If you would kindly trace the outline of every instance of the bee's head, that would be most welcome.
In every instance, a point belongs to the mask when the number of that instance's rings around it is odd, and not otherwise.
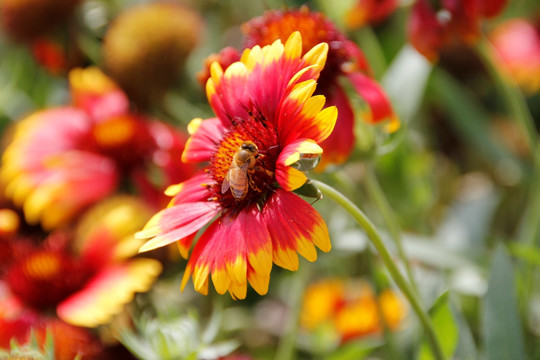
[[[258,148],[253,142],[249,141],[245,141],[241,146],[241,150],[245,150],[253,154],[257,154],[258,150]]]

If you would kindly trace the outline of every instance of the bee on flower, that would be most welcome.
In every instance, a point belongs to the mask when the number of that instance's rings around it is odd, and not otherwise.
[[[218,294],[229,292],[233,298],[246,298],[248,282],[259,294],[267,293],[273,264],[295,271],[299,267],[298,253],[310,261],[317,260],[316,247],[326,252],[331,248],[327,226],[315,209],[293,192],[307,182],[306,174],[292,166],[306,156],[319,157],[323,151],[319,144],[327,138],[333,130],[337,116],[336,106],[325,107],[325,96],[313,95],[328,53],[328,46],[325,42],[315,46],[303,55],[300,32],[293,32],[284,45],[279,39],[264,47],[256,46],[245,50],[240,60],[223,69],[216,61],[211,66],[211,75],[206,84],[207,97],[217,117],[205,120],[194,119],[187,129],[191,133],[182,156],[183,161],[196,163],[207,162],[206,168],[185,182],[169,187],[165,193],[173,197],[168,207],[157,213],[136,236],[149,240],[141,247],[141,251],[147,251],[176,242],[181,253],[186,259],[197,232],[209,224],[200,236],[188,261],[182,284],[182,289],[192,275],[195,289],[207,295],[210,278]]]

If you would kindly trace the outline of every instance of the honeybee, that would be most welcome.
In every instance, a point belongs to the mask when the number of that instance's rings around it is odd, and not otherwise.
[[[234,156],[229,169],[222,183],[221,192],[226,193],[230,187],[233,197],[238,201],[244,199],[247,194],[250,182],[249,175],[249,171],[255,167],[256,159],[258,155],[258,147],[251,141],[245,141],[239,148]]]

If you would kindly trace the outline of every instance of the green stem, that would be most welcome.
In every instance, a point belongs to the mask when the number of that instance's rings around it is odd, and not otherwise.
[[[278,345],[274,358],[276,360],[290,360],[294,358],[294,353],[299,327],[299,321],[303,298],[303,296],[309,276],[308,267],[300,267],[299,269],[293,278],[291,283],[289,296],[287,300],[290,305],[290,312],[291,316],[289,316],[285,331],[286,333],[281,339]]]
[[[371,27],[365,26],[356,31],[353,35],[356,41],[360,44],[363,51],[366,57],[376,79],[380,79],[384,73],[387,66],[385,56],[376,35]]]
[[[406,297],[417,316],[424,329],[435,359],[440,360],[446,359],[440,343],[430,318],[424,310],[418,297],[415,292],[395,264],[381,237],[373,224],[360,209],[342,194],[330,186],[319,181],[312,180],[315,185],[320,189],[323,195],[327,196],[333,200],[350,214],[364,230],[375,248],[378,252],[382,260],[393,279]]]
[[[502,72],[503,68],[496,63],[494,59],[494,49],[487,39],[483,39],[477,47],[478,53],[482,59],[502,99],[505,103],[506,108],[513,120],[517,122],[526,136],[527,143],[534,157],[536,156],[537,138],[537,131],[532,117],[528,109],[525,99],[510,75]]]
[[[386,224],[391,236],[393,239],[397,249],[398,254],[404,266],[410,283],[415,291],[417,293],[417,287],[408,259],[404,250],[400,227],[396,217],[379,183],[374,169],[372,165],[366,165],[366,175],[365,182],[367,190],[378,208]]]
[[[535,163],[529,191],[528,203],[518,230],[518,238],[521,242],[523,244],[533,247],[539,247],[537,240],[539,238],[540,226],[540,146],[536,151],[534,159]],[[529,262],[525,264],[524,273],[524,300],[528,299],[534,284],[533,280],[534,266],[533,262]]]

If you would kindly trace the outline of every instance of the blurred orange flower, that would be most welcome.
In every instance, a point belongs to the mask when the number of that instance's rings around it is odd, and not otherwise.
[[[322,280],[309,286],[305,293],[301,315],[301,324],[306,330],[311,331],[323,324],[331,324],[340,337],[344,341],[362,336],[378,334],[382,331],[384,325],[381,321],[381,314],[388,329],[395,330],[401,325],[407,313],[407,308],[400,296],[390,289],[384,290],[379,296],[375,295],[371,285],[362,280],[348,281],[335,278]]]
[[[399,5],[397,0],[356,0],[353,7],[346,12],[345,23],[349,29],[356,29],[368,24],[374,24],[382,21],[393,13]]]

